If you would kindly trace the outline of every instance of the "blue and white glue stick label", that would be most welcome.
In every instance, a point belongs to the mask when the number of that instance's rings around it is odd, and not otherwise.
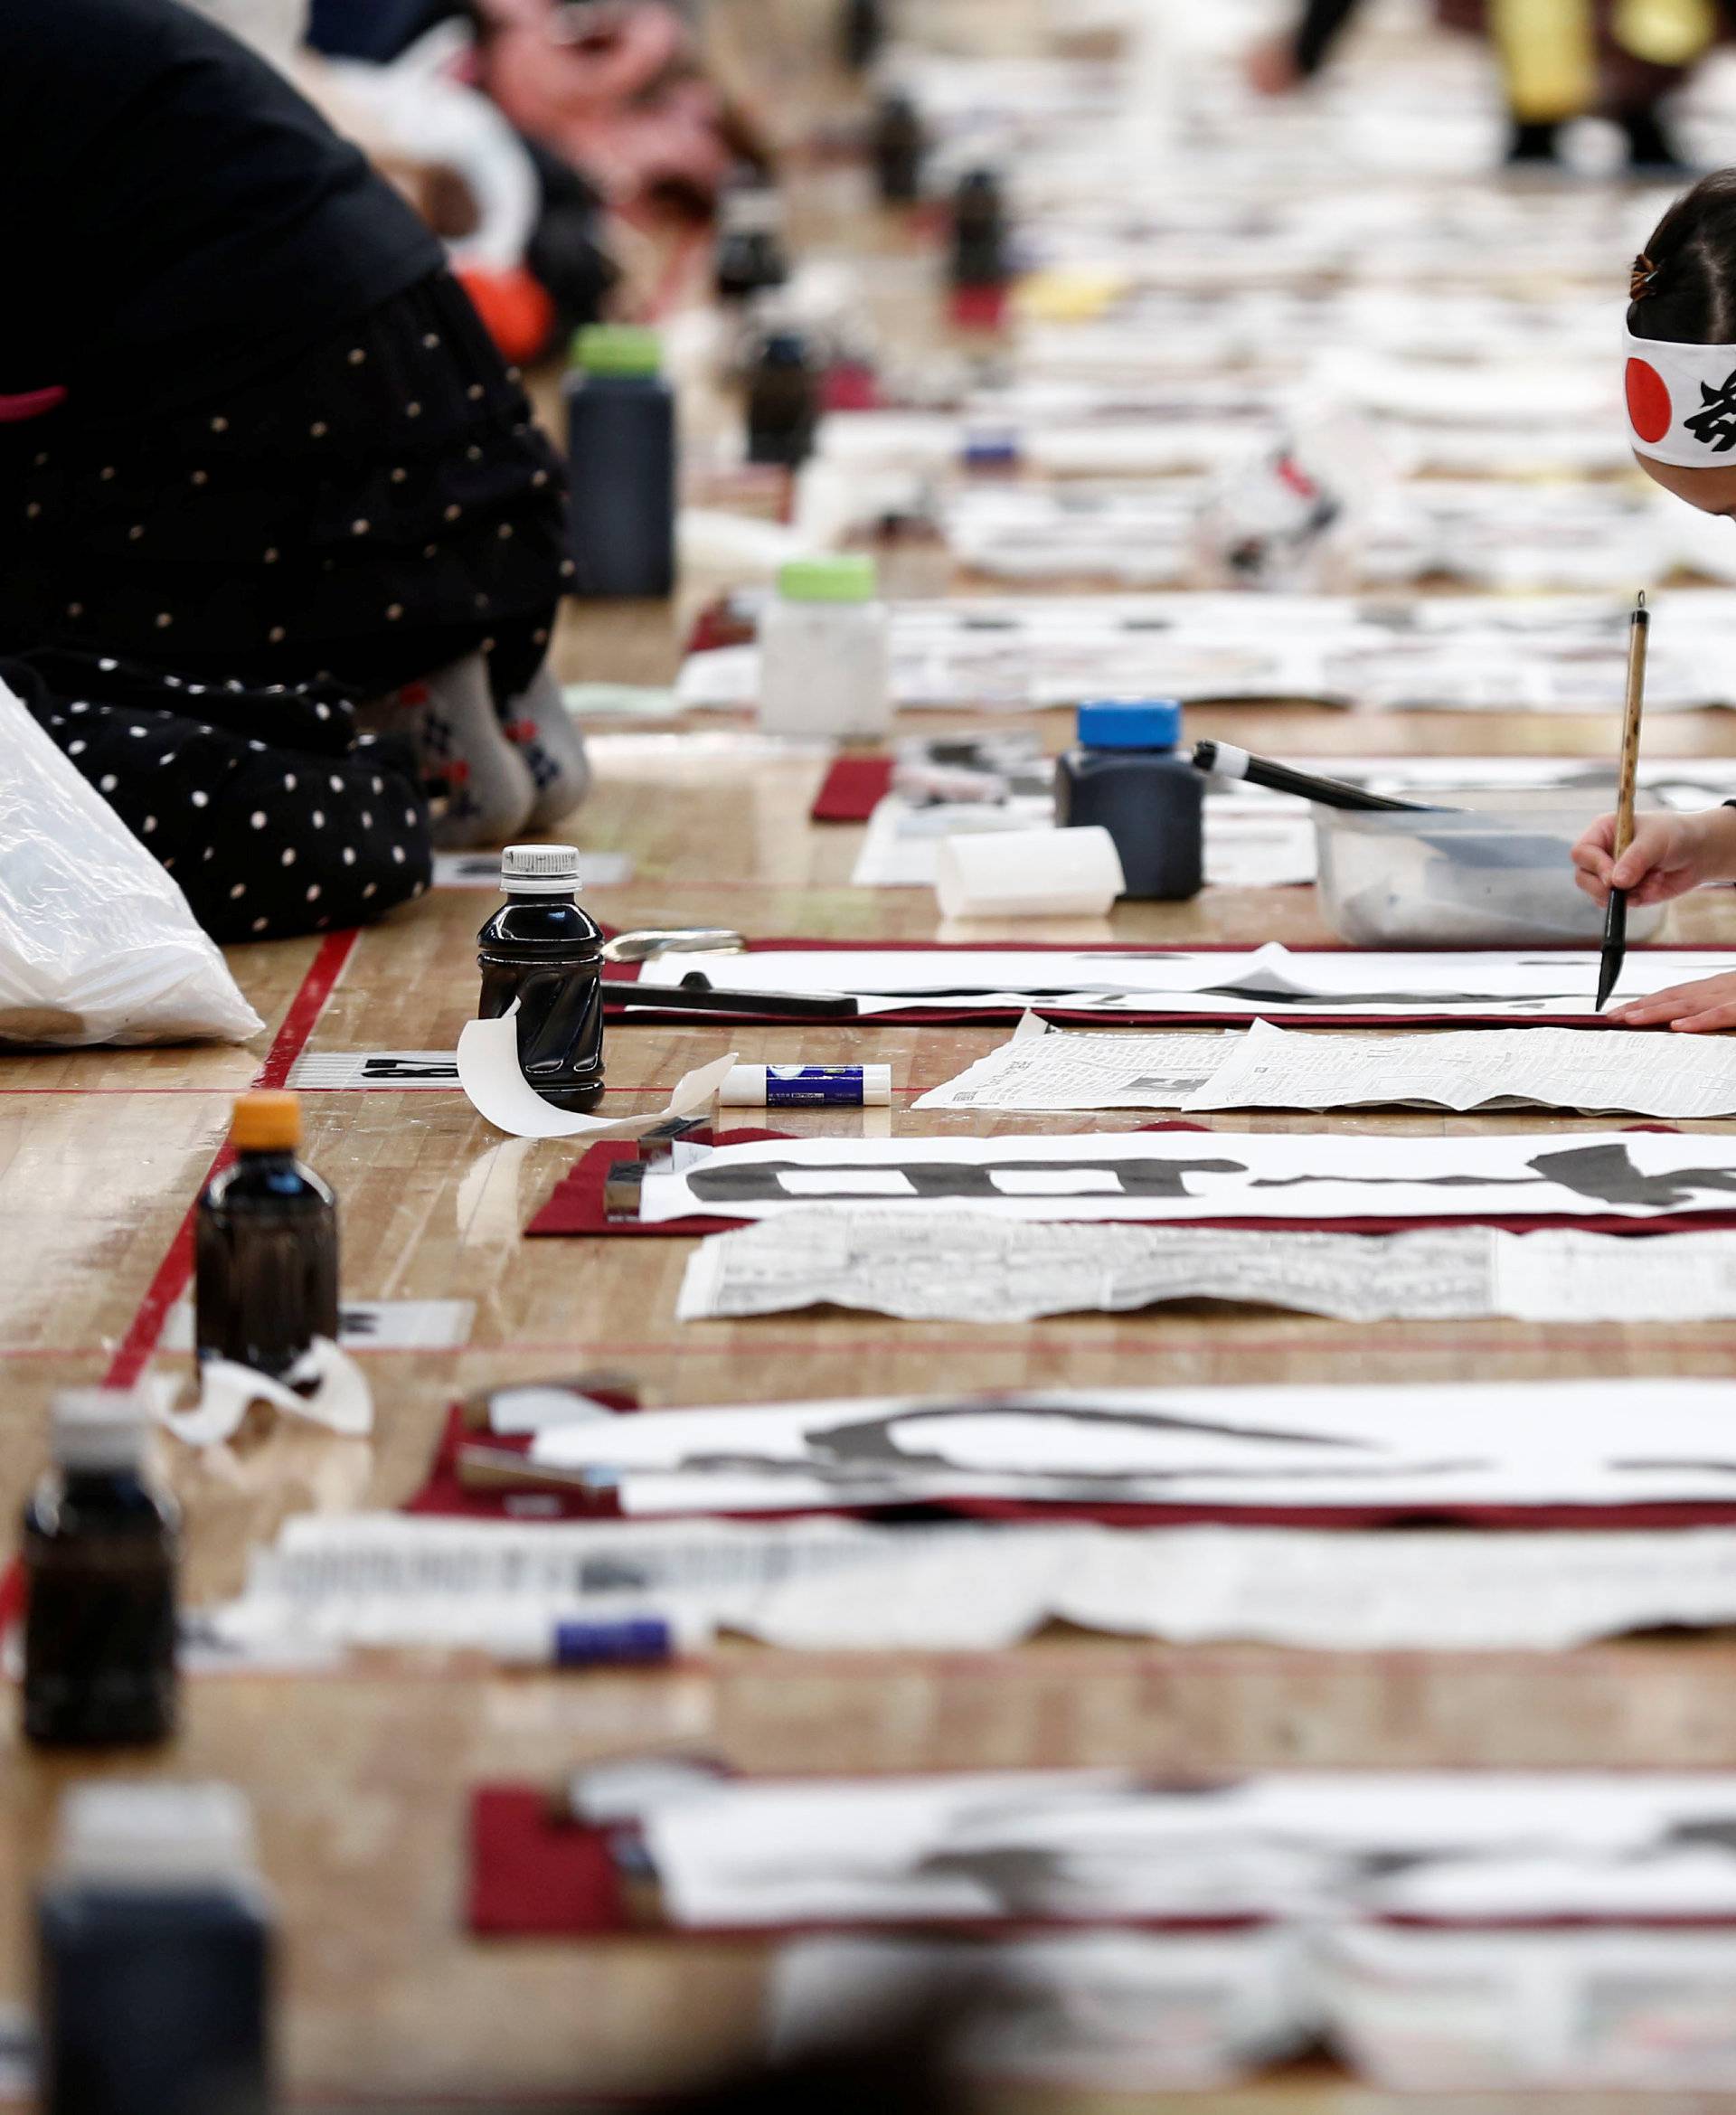
[[[891,1106],[891,1066],[882,1065],[858,1066],[737,1065],[729,1073],[719,1099],[725,1106],[753,1107]]]

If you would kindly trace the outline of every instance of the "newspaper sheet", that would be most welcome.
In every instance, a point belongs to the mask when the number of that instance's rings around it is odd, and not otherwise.
[[[904,1318],[1003,1324],[1072,1312],[1134,1312],[1168,1302],[1213,1300],[1316,1314],[1354,1323],[1507,1317],[1539,1322],[1680,1322],[1736,1318],[1736,1232],[1686,1233],[1645,1241],[1567,1231],[1517,1235],[1483,1227],[1451,1227],[1380,1236],[1299,1232],[1040,1223],[959,1211],[920,1218],[816,1207],[706,1238],[688,1260],[676,1312],[683,1322],[784,1312],[826,1305]]]
[[[1365,1106],[1439,1108],[1458,1111],[1547,1107],[1593,1114],[1626,1112],[1678,1119],[1706,1119],[1736,1114],[1736,1048],[1726,1038],[1552,1027],[1375,1035],[1286,1031],[1257,1019],[1244,1036],[1112,1035],[1022,1029],[1015,1037],[913,1104],[918,1109],[967,1109],[1029,1111],[1175,1108],[1193,1113],[1259,1108],[1316,1109]]]
[[[797,1650],[1000,1649],[1059,1619],[1094,1631],[1186,1643],[1243,1639],[1308,1649],[1555,1649],[1658,1625],[1713,1629],[1736,1621],[1736,1528],[1552,1532],[1439,1529],[1426,1535],[1220,1525],[1134,1530],[1099,1525],[875,1525],[827,1517],[777,1522],[488,1522],[365,1514],[294,1516],[251,1561],[245,1593],[210,1617],[216,1636],[253,1648],[436,1647],[481,1648],[567,1618],[604,1619],[654,1610]]]

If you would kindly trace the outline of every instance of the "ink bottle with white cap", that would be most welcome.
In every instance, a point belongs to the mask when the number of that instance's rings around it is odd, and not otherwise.
[[[92,1389],[62,1392],[52,1402],[50,1468],[32,1495],[24,1513],[21,1555],[26,1594],[21,1699],[25,1738],[41,1745],[95,1747],[160,1742],[175,1730],[177,1705],[176,1625],[179,1513],[173,1498],[151,1480],[145,1468],[150,1425],[144,1405],[127,1391]]]
[[[1177,901],[1198,894],[1203,880],[1203,779],[1182,749],[1181,705],[1167,699],[1117,699],[1082,703],[1077,713],[1077,746],[1058,760],[1055,782],[1057,822],[1063,826],[1101,826],[1112,837],[1125,873],[1124,895],[1134,900]]]
[[[518,1052],[524,1077],[542,1099],[561,1111],[591,1111],[600,1100],[604,1086],[601,929],[576,901],[580,881],[578,850],[569,845],[508,846],[502,854],[501,886],[507,901],[478,934],[479,1018],[500,1018],[517,1006]]]
[[[234,1159],[212,1177],[198,1202],[195,1216],[195,1343],[199,1358],[221,1358],[281,1379],[308,1353],[316,1336],[335,1342],[340,1323],[337,1204],[330,1187],[297,1157],[302,1131],[299,1097],[285,1091],[255,1091],[236,1099],[229,1138]]]
[[[58,1859],[37,1896],[36,1915],[42,2077],[39,2105],[46,2115],[266,2115],[270,2103],[270,2002],[274,1952],[272,1904],[258,1872],[250,1812],[241,1793],[225,1785],[110,1781],[79,1785],[61,1805]]]

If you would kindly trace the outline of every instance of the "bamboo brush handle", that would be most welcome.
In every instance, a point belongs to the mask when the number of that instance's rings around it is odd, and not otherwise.
[[[1618,861],[1628,847],[1633,838],[1637,776],[1643,708],[1649,619],[1642,594],[1630,625],[1625,720],[1620,762],[1614,850]]]

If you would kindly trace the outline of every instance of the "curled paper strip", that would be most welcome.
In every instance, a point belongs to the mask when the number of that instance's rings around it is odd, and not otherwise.
[[[203,1449],[233,1438],[252,1402],[259,1401],[346,1437],[364,1436],[373,1429],[373,1409],[369,1384],[356,1364],[328,1338],[316,1337],[310,1349],[281,1382],[231,1361],[210,1359],[199,1369],[200,1397],[184,1412],[174,1407],[178,1390],[173,1382],[159,1380],[153,1386],[152,1408],[156,1418],[183,1443]],[[311,1393],[298,1392],[312,1383]]]
[[[459,1082],[475,1109],[496,1128],[514,1136],[545,1138],[584,1137],[592,1140],[638,1137],[667,1119],[692,1115],[711,1103],[737,1059],[734,1053],[684,1075],[665,1107],[650,1113],[616,1119],[557,1109],[541,1097],[524,1077],[519,1061],[515,1007],[495,1019],[471,1021],[460,1034],[457,1055]]]

